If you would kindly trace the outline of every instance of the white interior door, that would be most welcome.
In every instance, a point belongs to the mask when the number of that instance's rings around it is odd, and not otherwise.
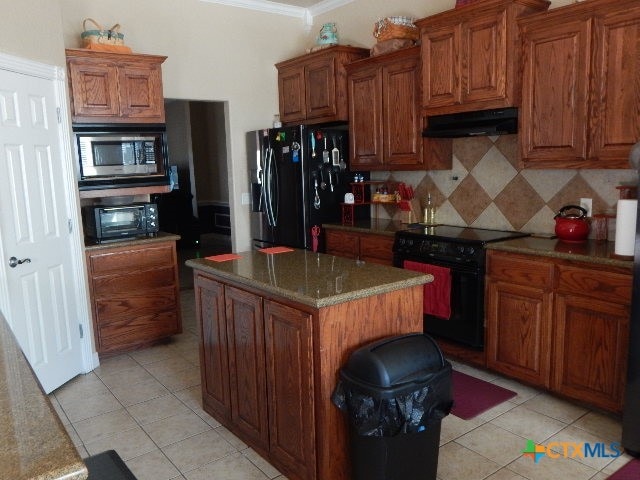
[[[69,190],[76,185],[70,184],[68,151],[64,151],[59,102],[59,86],[56,80],[4,69],[0,66],[0,234],[1,274],[6,280],[0,307],[45,391],[50,392],[81,372],[90,370],[83,359],[82,326],[86,325],[80,295],[87,290],[83,273],[78,279],[79,231],[77,219],[69,200]]]

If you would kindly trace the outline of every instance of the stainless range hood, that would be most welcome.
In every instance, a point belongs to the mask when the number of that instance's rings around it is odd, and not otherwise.
[[[517,107],[458,113],[433,116],[427,116],[427,125],[422,134],[423,137],[443,138],[451,138],[511,134],[517,133],[518,117]]]

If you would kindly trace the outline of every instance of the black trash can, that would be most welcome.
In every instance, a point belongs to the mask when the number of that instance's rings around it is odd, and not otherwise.
[[[333,403],[348,415],[353,480],[436,480],[441,421],[450,411],[452,403],[451,364],[445,360],[439,347],[433,339],[427,335],[419,333],[387,338],[367,345],[353,352],[340,372],[340,379],[332,397]]]

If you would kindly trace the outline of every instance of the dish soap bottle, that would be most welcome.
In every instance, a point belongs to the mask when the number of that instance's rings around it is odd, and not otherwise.
[[[430,192],[427,196],[426,204],[424,210],[424,214],[423,223],[430,226],[436,225],[436,219],[435,221],[436,212],[436,208],[432,200]]]

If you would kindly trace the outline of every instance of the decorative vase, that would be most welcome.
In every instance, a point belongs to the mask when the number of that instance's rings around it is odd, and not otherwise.
[[[321,28],[317,40],[317,45],[332,45],[338,43],[337,30],[335,23],[324,23]]]

